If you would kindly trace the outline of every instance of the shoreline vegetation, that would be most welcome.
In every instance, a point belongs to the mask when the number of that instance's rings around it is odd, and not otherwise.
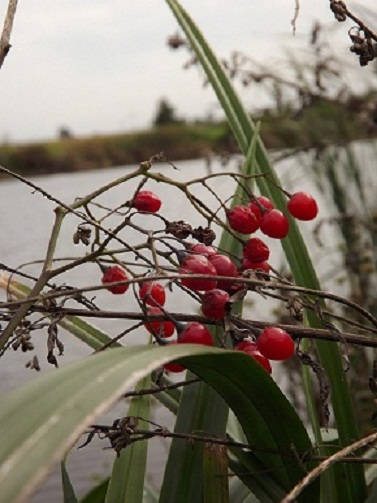
[[[0,145],[0,164],[17,173],[27,176],[65,172],[74,172],[125,165],[137,164],[162,151],[170,162],[191,159],[204,159],[209,163],[214,156],[227,156],[239,152],[226,122],[202,122],[188,123],[182,121],[151,128],[145,131],[94,136],[90,137],[66,137],[50,141],[21,144],[13,144],[9,143]],[[340,103],[326,99],[321,99],[309,107],[297,112],[291,109],[277,111],[266,109],[258,118],[261,124],[261,136],[268,149],[284,149],[305,150],[313,148],[321,149],[333,144],[345,144],[354,140],[377,137],[377,113],[376,96],[351,97],[345,102]]]

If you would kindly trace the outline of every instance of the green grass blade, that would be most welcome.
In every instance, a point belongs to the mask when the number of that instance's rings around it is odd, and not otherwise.
[[[204,448],[203,462],[204,480],[204,503],[229,503],[229,488],[228,459],[227,446],[206,444]]]
[[[63,490],[64,503],[78,503],[78,499],[77,498],[68,473],[66,469],[65,460],[64,458],[61,463],[62,486]]]
[[[106,498],[105,503],[127,503],[131,501],[134,503],[142,503],[144,490],[146,470],[148,443],[145,441],[135,443],[121,451],[119,456],[115,459]],[[128,412],[128,416],[140,417],[146,420],[150,420],[150,396],[144,395],[133,397]],[[150,375],[142,380],[135,390],[147,389],[151,387],[151,380]],[[148,423],[142,423],[142,427],[147,429]]]
[[[237,96],[229,79],[198,28],[177,0],[166,0],[185,33],[211,84],[227,117],[235,137],[243,154],[246,155],[255,130],[254,124]],[[340,445],[347,445],[352,439],[359,438],[359,431],[353,411],[353,406],[347,382],[344,375],[340,353],[336,345],[328,342],[319,341],[316,345],[322,363],[327,373],[331,385],[334,414],[339,431]],[[315,289],[320,287],[314,268],[307,249],[297,225],[294,219],[290,218],[290,229],[289,236],[282,241],[283,248],[292,271],[296,284]],[[351,496],[350,503],[362,502],[367,495],[363,470],[361,466],[354,465],[346,468],[346,482],[349,487]],[[256,173],[268,173],[271,180],[280,185],[279,180],[270,162],[265,147],[259,137],[256,149],[256,161],[255,165]],[[257,182],[261,193],[269,197],[279,209],[284,209],[286,205],[285,197],[279,189],[262,177],[258,177]],[[308,317],[309,322],[312,327],[322,327],[316,316],[309,312]]]
[[[265,427],[263,444],[285,452],[293,445],[299,455],[310,450],[311,444],[305,429],[294,410],[269,375],[255,362],[246,355],[197,345],[182,344],[162,347],[139,346],[109,350],[37,378],[23,387],[2,396],[2,406],[0,410],[0,431],[8,431],[0,444],[0,503],[19,503],[26,500],[42,482],[52,464],[58,462],[77,439],[79,435],[114,403],[127,389],[131,388],[145,376],[168,361],[185,356],[183,363],[193,370],[220,394],[238,417],[243,418],[242,426],[249,441],[256,441],[256,435],[260,434],[250,421],[250,410],[258,410]],[[283,458],[276,465],[278,471],[273,474],[283,481],[287,490],[303,476],[301,464],[294,458],[285,467]],[[260,453],[260,459],[265,459],[266,454]],[[293,427],[284,426],[286,420]],[[180,498],[169,501],[184,501]],[[305,503],[313,500],[308,498]]]

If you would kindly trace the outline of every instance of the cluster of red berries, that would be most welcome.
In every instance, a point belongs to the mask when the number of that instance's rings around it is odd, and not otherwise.
[[[289,229],[289,222],[285,214],[274,207],[271,201],[267,197],[261,196],[253,199],[248,205],[238,205],[231,209],[226,211],[229,226],[234,230],[243,234],[251,234],[260,229],[262,233],[272,238],[282,239],[287,236]],[[287,206],[289,212],[295,219],[306,221],[314,219],[318,213],[318,207],[315,199],[309,194],[305,192],[298,192],[290,196]]]
[[[216,320],[223,320],[231,309],[232,295],[244,287],[240,279],[245,270],[256,269],[268,274],[270,267],[268,261],[270,254],[269,246],[261,238],[253,237],[244,242],[241,266],[237,267],[231,258],[218,252],[215,247],[202,244],[187,244],[184,252],[176,253],[179,261],[178,271],[181,276],[180,281],[181,285],[192,291],[198,292],[201,298],[201,310],[206,317]],[[156,281],[146,280],[139,285],[139,298],[144,304],[148,318],[144,326],[150,333],[159,338],[170,338],[177,330],[177,340],[170,344],[193,343],[213,346],[212,334],[203,324],[192,322],[183,325],[170,317],[164,309],[166,295],[164,287]],[[259,230],[269,237],[281,239],[287,235],[289,228],[288,218],[280,211],[276,209],[268,198],[262,196],[254,198],[249,205],[239,205],[230,210],[226,214],[229,225],[233,230],[243,234],[251,234]],[[267,371],[271,372],[270,360],[284,360],[291,357],[294,352],[294,343],[292,337],[279,327],[267,327],[251,339],[246,339],[235,344],[235,349],[245,352],[261,364]],[[318,209],[315,199],[305,192],[298,192],[290,196],[287,206],[289,213],[294,217],[301,220],[310,220],[316,217]],[[112,294],[123,294],[129,289],[128,274],[117,264],[104,270],[102,282]],[[130,205],[140,212],[155,213],[161,208],[162,202],[153,192],[144,190],[137,193]],[[182,365],[173,362],[165,365],[164,370],[178,372],[185,370]],[[149,320],[150,316],[164,318],[160,320]]]

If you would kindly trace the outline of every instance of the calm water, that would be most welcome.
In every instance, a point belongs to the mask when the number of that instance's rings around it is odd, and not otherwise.
[[[55,205],[20,182],[11,180],[1,180],[0,187],[2,238],[0,244],[1,262],[12,267],[43,259],[53,221]],[[115,168],[101,171],[38,177],[31,179],[34,183],[67,204],[122,175],[127,168]],[[78,496],[82,496],[91,487],[96,476],[109,473],[113,456],[112,451],[103,451],[104,444],[95,443],[89,450],[74,450],[69,459],[68,469]],[[280,162],[277,169],[287,189],[307,190],[315,194],[319,200],[321,210],[320,217],[326,217],[331,210],[327,209],[323,193],[315,187],[311,178],[304,174],[302,159]],[[33,378],[36,373],[25,368],[25,364],[30,358],[30,354],[10,351],[0,361],[0,392],[12,389]],[[320,268],[321,276],[326,279],[329,271],[340,267],[339,255],[336,251],[336,239],[332,230],[324,229],[323,239],[326,244],[325,248],[318,247],[310,236],[314,224],[309,223],[302,226],[304,234],[308,237],[312,256]],[[187,201],[172,188],[148,183],[148,188],[158,191],[164,202],[162,212],[165,217],[173,220],[186,219],[193,225],[205,225],[201,217],[190,214]],[[73,216],[68,216],[65,221],[59,241],[56,257],[76,257],[85,252],[84,247],[73,245],[72,237],[79,220]],[[158,166],[154,169],[183,182],[206,174],[204,162],[200,161],[179,162],[177,171],[169,166]],[[89,263],[79,271],[69,273],[63,278],[66,283],[73,286],[99,284],[99,267]],[[60,366],[90,354],[91,350],[68,334],[61,333],[61,337],[65,344],[65,355],[59,359]],[[60,483],[60,474],[55,471],[38,494],[32,499],[33,503],[62,502],[61,494],[57,493]],[[97,292],[96,300],[103,308],[132,310],[137,307],[133,297],[109,296],[107,292]],[[130,198],[136,185],[130,182],[115,189],[101,197],[101,204],[113,207]],[[151,444],[150,469],[152,483],[157,484],[161,474],[161,463],[152,462],[161,458],[168,447],[155,439]],[[275,303],[255,297],[248,307],[247,317],[255,316],[259,319],[268,319],[268,314]],[[190,301],[175,294],[168,297],[167,308],[173,312],[189,312],[198,308]],[[33,340],[44,373],[54,371],[45,360],[46,333],[34,333]],[[210,184],[223,200],[231,195],[233,187],[228,178],[218,178]],[[126,328],[127,323],[115,320],[94,322],[113,337]],[[271,264],[278,269],[282,259],[280,244],[269,240],[272,250]],[[198,184],[195,194],[204,199],[209,206],[214,203],[213,198]],[[124,403],[107,415],[108,422],[124,414],[126,407]],[[169,427],[173,419],[156,408],[156,419]],[[38,275],[41,266],[39,262],[21,268],[27,274]],[[128,337],[127,343],[133,344],[145,341],[145,335],[139,331]],[[368,146],[361,144],[358,148],[359,156],[366,156],[367,162],[372,168]],[[235,169],[236,161],[225,168],[217,164],[213,165],[214,172]],[[274,376],[284,385],[284,376],[279,376],[279,368],[274,368]],[[373,192],[376,184],[372,177],[368,187]],[[126,238],[135,239],[131,234]]]

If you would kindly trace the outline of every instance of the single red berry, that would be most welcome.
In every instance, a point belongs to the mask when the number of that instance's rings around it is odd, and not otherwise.
[[[164,320],[162,321],[147,321],[144,325],[147,330],[152,334],[156,334],[161,337],[168,337],[172,336],[175,330],[175,327],[172,321]],[[160,308],[156,307],[150,307],[147,312],[148,316],[151,315],[156,315],[163,314],[163,312]]]
[[[218,253],[216,249],[214,247],[205,245],[201,243],[197,243],[199,244],[192,245],[189,249],[190,252],[203,255],[208,258],[208,257],[212,255],[216,255]]]
[[[233,277],[238,277],[238,271],[236,266],[233,262],[228,256],[220,254],[209,256],[209,260],[214,267],[218,276]],[[231,286],[232,282],[228,280],[217,280],[217,288],[225,290]]]
[[[272,360],[285,360],[289,358],[293,355],[295,348],[294,342],[291,336],[283,329],[276,327],[266,327],[260,334],[257,339],[256,343],[259,350],[263,355]]]
[[[201,274],[211,276],[217,275],[217,272],[215,268],[204,255],[187,255],[179,269],[179,274]],[[211,290],[216,287],[217,281],[213,279],[197,278],[181,278],[181,284],[194,291],[204,291]]]
[[[151,191],[146,190],[144,191],[139,191],[133,200],[133,207],[142,212],[152,213],[156,213],[160,209],[162,202],[158,196]]]
[[[214,289],[207,292],[203,295],[201,309],[204,315],[210,318],[215,319],[220,319],[224,318],[225,314],[225,305],[229,300],[230,297],[228,293],[220,289]]]
[[[270,266],[267,261],[258,262],[254,262],[249,260],[245,257],[242,262],[242,269],[245,270],[251,269],[254,270],[261,270],[269,274]]]
[[[263,196],[258,196],[260,197],[255,198],[248,206],[250,210],[257,218],[259,223],[263,215],[264,214],[269,211],[273,209],[274,209],[273,203],[267,197]]]
[[[247,354],[258,362],[267,372],[271,374],[272,370],[271,365],[267,357],[260,352],[256,346],[255,342],[243,341],[234,348]]]
[[[252,350],[257,350],[259,351],[255,342],[245,339],[244,339],[235,346],[234,349],[240,351],[244,351],[245,349]]]
[[[213,341],[212,336],[209,330],[203,325],[197,322],[189,322],[178,336],[178,343],[185,343],[200,344],[204,345],[213,346]]]
[[[287,236],[289,229],[289,223],[287,218],[281,211],[276,209],[273,209],[263,215],[260,226],[260,230],[266,235],[272,238],[282,239]]]
[[[254,232],[259,229],[259,220],[253,212],[247,206],[239,205],[231,209],[226,212],[227,217],[230,227],[234,230],[241,233],[246,234],[250,234]]]
[[[159,306],[157,305],[163,306],[166,300],[166,296],[164,287],[159,283],[152,281],[147,281],[142,283],[139,290],[139,296],[141,300],[145,299],[145,303],[152,306]]]
[[[243,257],[248,260],[252,262],[262,262],[268,260],[270,253],[269,247],[262,240],[258,238],[250,238],[245,244],[243,248]]]
[[[106,269],[102,277],[102,284],[106,285],[107,290],[108,290],[114,294],[122,294],[126,292],[129,288],[129,284],[114,285],[110,285],[111,283],[128,280],[129,279],[124,269],[116,265],[115,265]]]
[[[172,361],[163,365],[164,372],[165,371],[175,373],[179,373],[184,371],[187,369],[183,366],[173,361]],[[169,344],[169,345],[173,345],[177,344],[177,341],[174,341]]]
[[[291,196],[288,202],[287,207],[291,215],[297,219],[307,221],[314,219],[318,213],[318,206],[316,200],[309,194],[305,192],[297,192]]]

